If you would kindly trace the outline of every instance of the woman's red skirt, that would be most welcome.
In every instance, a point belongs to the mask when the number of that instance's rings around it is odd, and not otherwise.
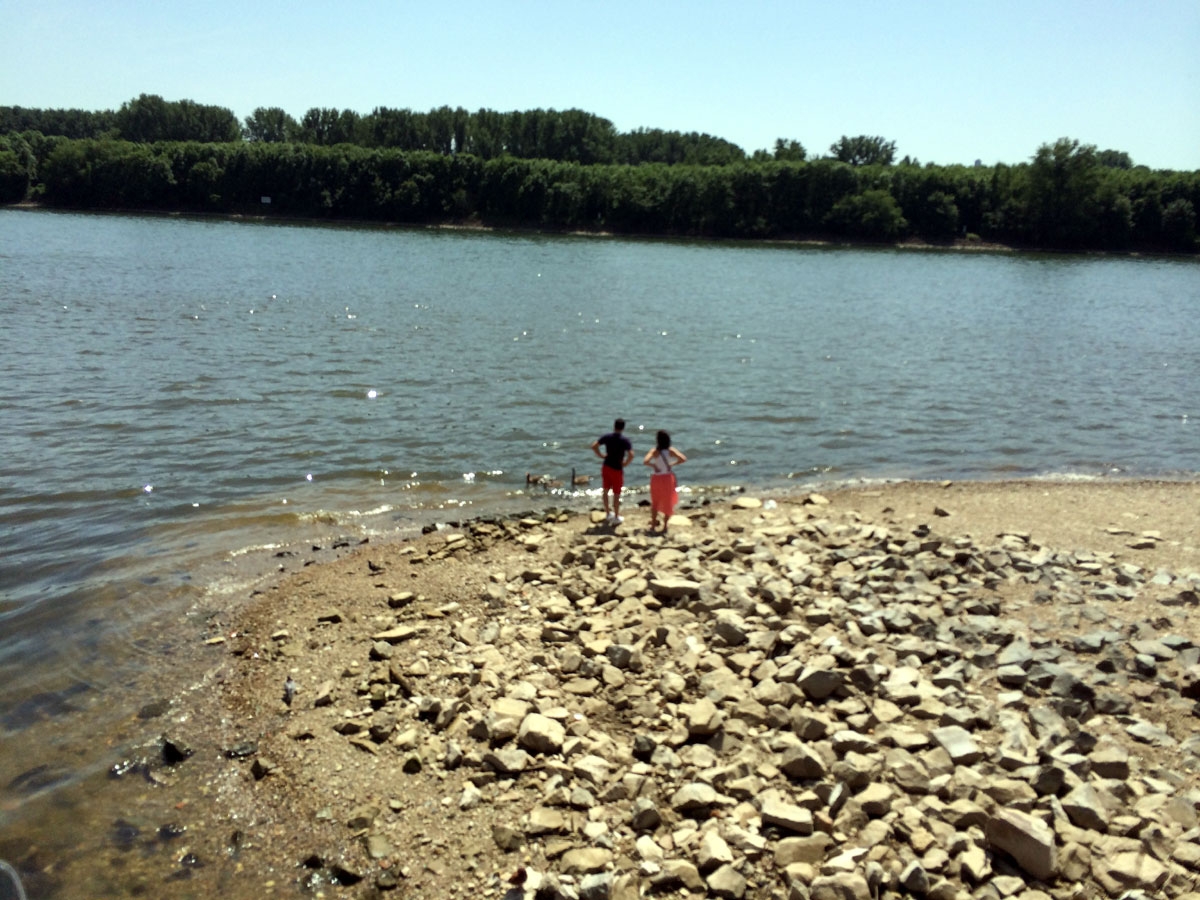
[[[669,517],[673,515],[678,499],[676,475],[672,472],[658,474],[652,474],[650,481],[650,489],[652,510],[658,511]]]

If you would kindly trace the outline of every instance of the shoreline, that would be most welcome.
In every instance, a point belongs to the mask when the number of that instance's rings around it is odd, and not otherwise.
[[[624,239],[638,241],[693,241],[744,246],[776,246],[789,248],[838,249],[884,249],[921,252],[991,253],[1010,254],[1017,253],[1063,255],[1105,258],[1153,258],[1195,260],[1198,255],[1181,252],[1135,250],[1069,250],[1047,247],[1028,247],[960,238],[944,242],[932,242],[919,238],[909,238],[899,241],[858,241],[821,237],[781,236],[757,238],[732,238],[646,233],[628,233],[514,225],[498,225],[450,220],[434,223],[406,223],[375,220],[345,219],[327,219],[279,214],[119,208],[81,208],[50,206],[34,201],[0,205],[0,209],[83,214],[126,215],[271,224],[377,229],[519,234],[593,238]]]
[[[1117,647],[1161,631],[1180,655],[1200,645],[1200,618],[1184,595],[1200,587],[1197,481],[897,482],[766,497],[748,493],[679,510],[668,539],[645,534],[646,511],[633,507],[615,534],[593,514],[548,510],[518,518],[484,516],[412,538],[359,545],[267,579],[245,598],[190,612],[193,644],[186,689],[155,717],[129,726],[143,733],[145,777],[111,780],[104,800],[132,806],[140,856],[123,855],[120,885],[140,884],[160,896],[297,896],[299,885],[357,884],[345,896],[504,896],[518,867],[559,886],[606,879],[613,898],[628,885],[681,884],[716,897],[743,878],[745,896],[774,896],[799,876],[821,880],[840,847],[867,846],[838,877],[855,886],[875,860],[895,886],[913,846],[901,837],[911,809],[943,822],[940,804],[974,802],[980,830],[948,821],[954,867],[926,874],[959,883],[966,843],[987,860],[989,875],[1042,883],[987,837],[986,822],[998,812],[996,779],[1040,785],[1020,768],[1006,776],[997,714],[1024,716],[1056,696],[1047,683],[997,684],[988,644],[1055,648],[1066,671],[1095,671],[1095,659],[1074,648],[1081,635],[1117,633]],[[1175,736],[1160,746],[1127,737],[1120,716],[1092,709],[1084,728],[1127,752],[1127,789],[1139,791],[1152,770],[1170,799],[1200,787],[1183,747],[1193,726],[1178,692],[1186,667],[1175,659],[1155,659],[1153,677],[1133,668],[1101,676],[1096,688],[1125,697],[1123,718],[1156,723]],[[904,654],[930,655],[927,678],[959,659],[964,676],[930,688],[946,710],[965,701],[992,704],[989,716],[964,719],[981,750],[961,773],[912,793],[871,764],[851,778],[845,759],[881,760],[903,747],[929,770],[941,757],[927,736],[940,724],[881,692],[888,681],[861,681],[856,654],[869,651],[888,672],[905,671]],[[1136,834],[1056,823],[1048,795],[1034,793],[1014,807],[1057,828],[1056,892],[1067,875],[1102,886],[1113,876],[1099,861],[1140,844]],[[53,864],[46,850],[21,852],[6,838],[6,852],[34,884],[80,885],[105,874],[104,855]],[[888,794],[891,810],[849,819],[810,794],[850,776],[852,809],[863,790]],[[766,676],[789,660],[827,673],[842,686],[822,698],[803,691],[808,682]],[[764,819],[763,793],[812,810],[807,835]],[[856,577],[857,559],[892,559],[940,581],[916,606],[902,569],[872,563],[870,580]],[[820,777],[794,779],[779,768],[796,736],[825,760]],[[630,829],[632,780],[649,778],[660,826]],[[782,861],[823,834],[841,838],[804,871]],[[696,783],[718,790],[701,818],[675,794]],[[876,736],[852,752],[829,745],[837,728],[865,734],[867,710]],[[959,647],[915,626],[986,629]],[[863,624],[894,607],[915,619],[871,635]],[[150,836],[170,823],[186,829],[186,849]],[[1177,885],[1193,871],[1167,853],[1158,863]],[[1154,816],[1154,827],[1188,845],[1180,824]],[[713,867],[703,848],[723,843],[732,858]],[[661,751],[642,757],[638,735],[650,735]],[[287,679],[298,685],[291,706],[282,701]],[[777,605],[783,584],[792,584],[793,602]],[[1084,847],[1095,861],[1076,873]],[[1010,568],[986,569],[1004,552]],[[835,730],[809,734],[815,720]]]

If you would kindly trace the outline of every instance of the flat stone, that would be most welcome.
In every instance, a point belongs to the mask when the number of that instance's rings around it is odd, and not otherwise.
[[[782,838],[776,845],[774,860],[777,867],[784,868],[795,863],[817,864],[821,862],[834,841],[830,835],[824,832],[815,832],[808,836]]]
[[[784,801],[777,792],[772,791],[762,795],[760,811],[763,823],[776,826],[803,835],[812,834],[814,827],[813,814],[809,809]]]
[[[598,847],[573,848],[562,855],[560,862],[560,868],[565,874],[580,875],[598,872],[605,868],[612,862],[613,856],[612,852],[606,849]]]
[[[951,725],[932,730],[932,737],[946,752],[956,765],[972,765],[982,759],[983,753],[975,742],[970,732],[961,726]]]
[[[385,642],[389,644],[394,644],[406,641],[416,636],[421,633],[421,629],[413,626],[406,625],[402,625],[391,629],[377,633],[371,636],[371,641]]]
[[[1055,833],[1051,827],[1041,820],[1029,814],[1011,809],[1000,809],[988,820],[986,826],[987,841],[993,846],[1005,852],[1027,873],[1040,881],[1051,881],[1057,873]]]
[[[1092,875],[1112,897],[1128,890],[1158,892],[1166,882],[1170,874],[1168,869],[1151,855],[1141,850],[1130,850],[1110,854],[1094,853],[1092,861]]]
[[[685,578],[668,576],[651,580],[649,584],[650,591],[657,597],[661,599],[680,599],[698,594],[700,587],[699,583]]]

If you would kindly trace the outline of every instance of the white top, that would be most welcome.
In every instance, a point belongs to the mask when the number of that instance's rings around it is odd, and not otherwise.
[[[670,472],[671,468],[669,464],[669,452],[658,451],[651,457],[650,464],[654,474],[666,474]]]

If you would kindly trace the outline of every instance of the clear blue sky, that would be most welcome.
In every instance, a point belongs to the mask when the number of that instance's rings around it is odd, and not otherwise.
[[[142,92],[224,106],[243,118],[258,106],[280,106],[297,118],[316,105],[369,113],[376,105],[426,111],[440,105],[478,109],[578,108],[606,117],[622,131],[643,127],[705,132],[731,140],[750,153],[781,137],[799,140],[813,156],[823,154],[840,135],[876,134],[897,142],[898,153],[935,163],[1026,162],[1040,145],[1064,136],[1131,154],[1135,162],[1158,168],[1200,170],[1200,0],[1040,0],[764,2],[684,2],[459,0],[455,2],[327,2],[255,0],[193,2],[114,0],[0,0],[0,105],[113,110]]]

